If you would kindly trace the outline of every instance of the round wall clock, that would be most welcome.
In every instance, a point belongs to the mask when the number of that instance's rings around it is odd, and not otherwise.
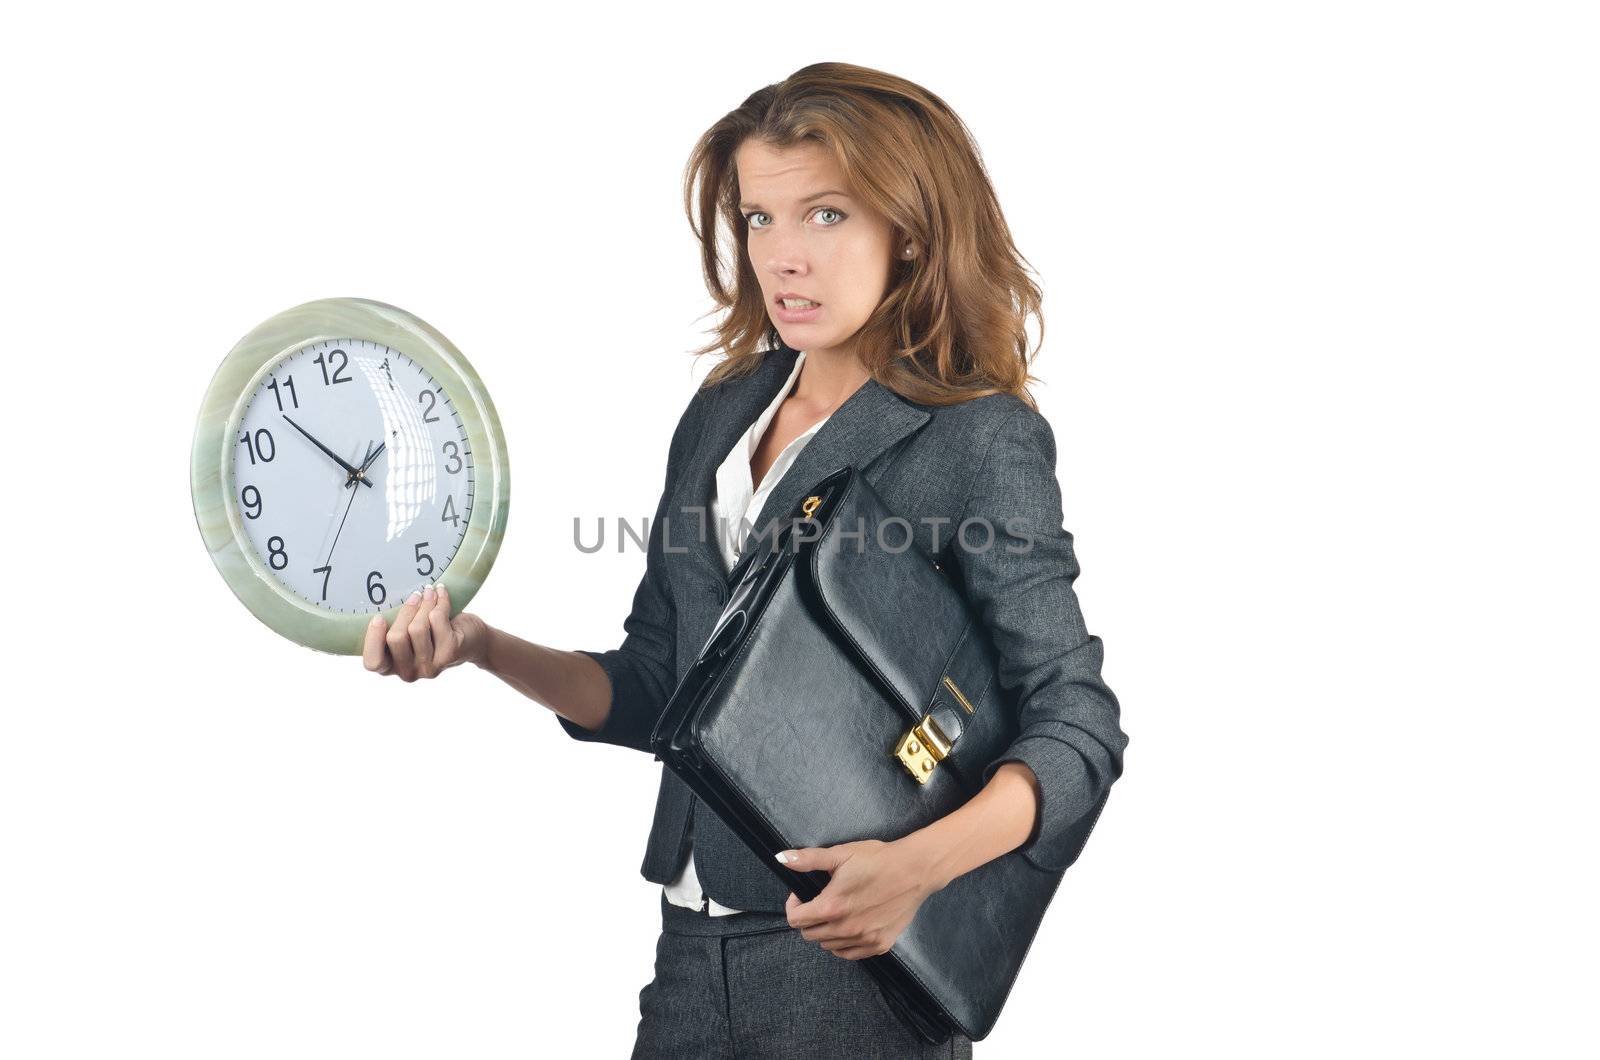
[[[397,307],[355,297],[313,301],[278,313],[246,334],[223,360],[205,394],[192,445],[191,486],[195,516],[212,560],[233,592],[260,621],[294,642],[331,654],[358,655],[372,614],[383,610],[390,621],[409,593],[432,583],[445,582],[456,611],[464,609],[482,584],[498,552],[508,518],[509,472],[506,445],[493,403],[477,373],[450,341],[422,320]]]

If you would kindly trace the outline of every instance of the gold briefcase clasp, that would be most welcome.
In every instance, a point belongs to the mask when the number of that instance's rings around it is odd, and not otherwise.
[[[917,723],[902,737],[894,750],[894,754],[919,783],[926,783],[935,766],[946,757],[950,749],[950,741],[930,714]]]

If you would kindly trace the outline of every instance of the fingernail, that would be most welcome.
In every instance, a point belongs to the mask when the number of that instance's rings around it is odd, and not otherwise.
[[[369,623],[369,627],[378,625],[382,618],[382,614],[375,614]]]
[[[409,604],[416,603],[420,601],[422,597],[420,591],[414,591],[407,599],[405,603]]]
[[[781,851],[776,854],[777,860],[782,863],[792,863],[797,860],[797,856],[791,851]]]
[[[434,586],[430,584],[426,588],[424,594],[424,599],[432,599],[435,594]]]

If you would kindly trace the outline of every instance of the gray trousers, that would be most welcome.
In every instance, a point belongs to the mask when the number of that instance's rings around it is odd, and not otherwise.
[[[871,976],[856,962],[833,955],[788,926],[786,914],[754,912],[718,917],[673,905],[661,897],[663,924],[656,951],[654,978],[640,992],[640,1019],[632,1060],[763,1060],[767,1058],[852,1058],[971,1058],[972,1042],[960,1034],[938,1047],[927,1044],[889,1007]]]

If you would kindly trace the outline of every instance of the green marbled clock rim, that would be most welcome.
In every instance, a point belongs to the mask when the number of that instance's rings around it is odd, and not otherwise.
[[[472,365],[445,336],[421,319],[401,308],[366,298],[340,297],[307,302],[271,316],[246,334],[225,357],[208,386],[197,419],[191,454],[191,493],[197,525],[215,566],[235,595],[261,622],[292,641],[329,654],[360,655],[371,613],[343,615],[325,611],[288,593],[249,547],[231,499],[234,486],[231,453],[234,430],[265,372],[284,356],[314,342],[348,338],[366,339],[403,353],[445,386],[466,431],[474,462],[474,504],[462,542],[440,582],[447,587],[455,613],[465,609],[481,587],[501,547],[509,514],[509,457],[501,424],[486,387]],[[403,600],[381,611],[391,623]]]

